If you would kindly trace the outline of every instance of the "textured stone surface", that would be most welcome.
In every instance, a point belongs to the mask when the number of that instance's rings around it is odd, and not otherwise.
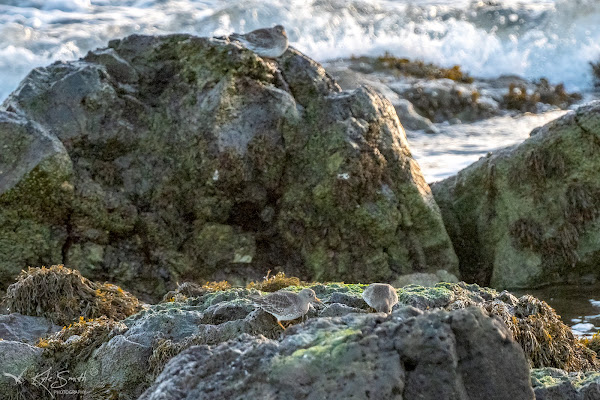
[[[23,315],[15,313],[4,315],[0,315],[0,338],[6,340],[23,342],[30,344],[34,344],[42,337],[55,332],[61,329],[61,327],[52,323],[51,321],[45,318]]]
[[[445,224],[459,258],[461,278],[498,288],[532,287],[558,282],[578,282],[599,276],[598,264],[600,260],[600,226],[597,218],[600,213],[600,188],[598,171],[600,171],[600,102],[596,101],[580,108],[532,132],[530,138],[520,145],[490,154],[457,174],[432,186],[435,198],[441,209]]]
[[[485,316],[477,309],[472,309],[422,314],[417,309],[403,308],[394,312],[388,320],[376,314],[317,319],[287,330],[284,338],[279,342],[259,337],[243,336],[215,347],[205,346],[194,346],[172,359],[153,385],[140,399],[278,398],[301,399],[342,398],[363,399],[373,398],[384,399],[460,399],[483,398],[506,399],[533,399],[528,370],[521,350],[499,320]]]
[[[108,280],[158,300],[176,281],[228,279],[238,282],[258,278],[269,269],[281,270],[308,280],[391,281],[400,274],[445,270],[457,274],[457,261],[434,198],[409,150],[404,132],[392,104],[368,88],[343,93],[322,66],[292,48],[276,61],[263,60],[252,52],[226,40],[177,35],[158,37],[133,35],[90,53],[83,59],[34,69],[0,107],[0,138],[11,150],[0,158],[0,231],[0,273],[8,283],[22,267],[59,264],[79,269],[89,279]]]
[[[536,400],[589,400],[600,399],[600,375],[598,372],[578,373],[570,373],[554,368],[533,369],[531,375],[532,385],[536,396]]]
[[[0,397],[7,399],[12,398],[19,398],[20,395],[27,395],[28,387],[25,382],[25,378],[32,375],[37,369],[42,359],[41,355],[42,349],[20,342],[5,340],[0,341]]]

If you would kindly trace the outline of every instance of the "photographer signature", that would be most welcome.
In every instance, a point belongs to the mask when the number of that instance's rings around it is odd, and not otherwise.
[[[78,376],[70,376],[70,370],[60,370],[53,373],[53,368],[49,366],[49,368],[32,377],[30,381],[32,385],[42,388],[54,398],[54,393],[64,390],[70,382],[80,384],[86,381],[86,373],[85,371]],[[16,385],[20,385],[24,384],[23,374],[27,371],[23,371],[19,376],[10,373],[4,372],[3,375],[14,380]]]

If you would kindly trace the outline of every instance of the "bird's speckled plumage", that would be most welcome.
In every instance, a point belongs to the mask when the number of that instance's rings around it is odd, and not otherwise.
[[[362,296],[367,304],[378,312],[384,312],[389,314],[396,303],[398,303],[398,298],[396,290],[390,284],[373,283],[364,290]]]
[[[252,297],[252,300],[264,310],[274,316],[279,321],[287,321],[296,319],[306,314],[309,308],[309,303],[315,301],[320,302],[316,295],[312,289],[304,289],[297,293],[281,290],[262,297]]]
[[[278,25],[272,28],[263,28],[252,31],[246,34],[241,34],[233,33],[229,38],[239,41],[247,48],[262,57],[271,58],[276,58],[282,55],[288,48],[288,39],[284,26]]]

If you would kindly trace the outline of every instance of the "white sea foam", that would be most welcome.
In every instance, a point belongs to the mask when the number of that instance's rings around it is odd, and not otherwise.
[[[292,45],[321,61],[358,55],[380,55],[387,51],[396,56],[423,60],[447,66],[457,64],[476,77],[496,77],[502,74],[514,74],[529,78],[548,77],[551,82],[565,82],[570,90],[591,89],[592,81],[589,61],[600,59],[600,0],[503,0],[491,6],[468,0],[195,0],[0,0],[0,101],[8,95],[32,68],[49,64],[56,60],[71,60],[83,56],[89,50],[106,45],[109,40],[134,33],[159,34],[182,32],[206,36],[240,33],[279,23],[285,25]],[[423,135],[410,138],[412,149],[428,180],[442,179],[469,164],[487,152],[525,139],[532,128],[560,115],[551,113],[540,116],[527,116],[517,120],[496,118],[481,123],[444,127],[438,136]]]
[[[379,55],[386,51],[398,56],[417,58],[447,66],[459,64],[473,75],[484,77],[495,77],[504,74],[515,74],[530,78],[549,77],[552,82],[566,81],[568,89],[585,89],[591,87],[591,73],[588,62],[600,58],[600,2],[593,0],[505,0],[492,7],[481,2],[440,0],[422,0],[418,2],[403,0],[312,0],[65,0],[0,0],[0,98],[4,98],[18,83],[30,69],[60,59],[71,59],[84,55],[88,50],[105,45],[108,40],[134,33],[154,34],[184,32],[202,35],[217,35],[250,30],[279,23],[286,26],[293,45],[319,60],[356,55]]]

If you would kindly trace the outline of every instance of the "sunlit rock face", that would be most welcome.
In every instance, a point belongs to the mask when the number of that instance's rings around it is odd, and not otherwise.
[[[433,185],[432,189],[459,258],[462,278],[498,288],[534,287],[557,282],[589,282],[598,279],[598,264],[600,260],[600,227],[597,220],[600,210],[600,102],[595,101],[542,127],[533,130],[530,138],[520,145],[491,153],[452,177]]]
[[[400,274],[444,270],[457,274],[457,260],[433,197],[409,151],[404,132],[391,103],[366,87],[343,93],[320,65],[292,48],[277,60],[265,60],[229,40],[176,35],[159,37],[135,36],[110,42],[108,47],[91,52],[82,60],[34,69],[2,106],[0,134],[7,145],[0,163],[1,271],[8,279],[27,266],[62,264],[79,269],[85,276],[117,282],[139,293],[160,297],[171,283],[188,279],[221,279],[242,280],[263,275],[269,269],[278,268],[308,279],[356,281],[391,281]]]

